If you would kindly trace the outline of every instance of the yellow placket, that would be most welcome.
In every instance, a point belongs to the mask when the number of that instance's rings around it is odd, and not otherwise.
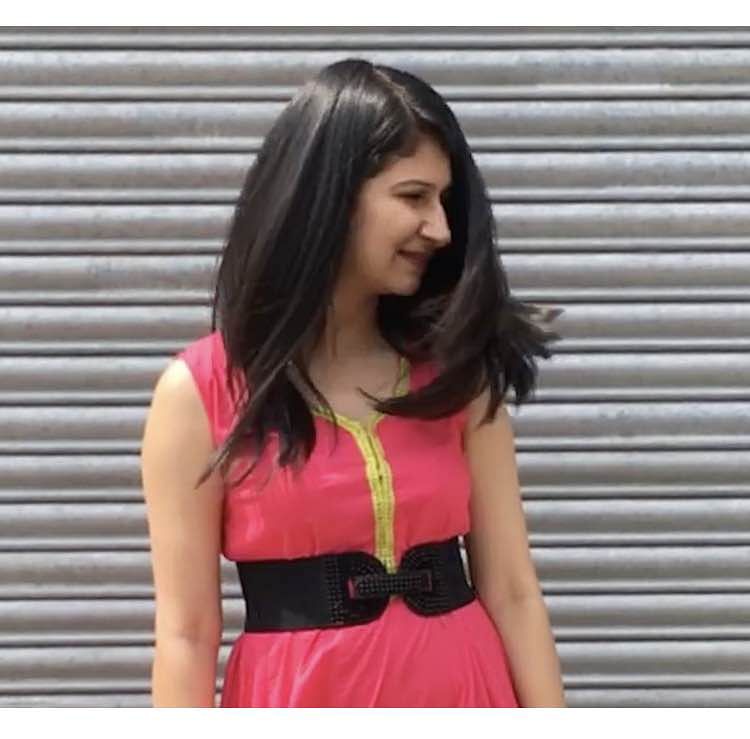
[[[338,424],[352,435],[364,459],[366,474],[370,489],[374,520],[375,556],[382,562],[388,572],[395,572],[397,568],[395,556],[394,533],[395,496],[393,487],[392,472],[376,430],[377,423],[384,418],[384,414],[375,412],[364,422],[359,422],[337,413],[333,414]],[[395,395],[403,395],[409,384],[409,364],[402,356],[402,366]],[[313,407],[312,412],[330,421],[330,415],[322,409]]]

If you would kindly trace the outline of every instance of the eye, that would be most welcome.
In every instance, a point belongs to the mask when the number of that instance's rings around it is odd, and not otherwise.
[[[420,192],[418,193],[402,193],[403,196],[408,199],[415,200],[421,199],[423,195],[424,194]]]

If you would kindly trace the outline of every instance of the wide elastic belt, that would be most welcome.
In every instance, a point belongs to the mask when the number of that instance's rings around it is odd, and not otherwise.
[[[336,627],[366,623],[378,619],[385,609],[392,595],[400,595],[411,610],[420,615],[429,616],[446,613],[469,603],[477,596],[466,579],[457,536],[445,541],[427,543],[410,548],[403,555],[397,571],[389,574],[381,561],[368,552],[356,551],[291,559],[241,561],[236,563],[246,607],[245,632],[251,632]]]

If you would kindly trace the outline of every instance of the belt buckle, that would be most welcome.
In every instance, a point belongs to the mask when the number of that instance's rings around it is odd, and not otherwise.
[[[465,580],[457,541],[430,543],[413,547],[403,554],[398,570],[390,574],[381,561],[373,555],[363,551],[345,552],[331,559],[335,568],[336,596],[329,599],[334,622],[341,624],[365,623],[379,618],[385,610],[392,595],[399,594],[412,612],[426,616],[437,615],[474,599],[474,591]]]
[[[357,597],[357,592],[352,583],[352,579],[363,576],[388,574],[380,559],[365,551],[351,551],[335,555],[330,561],[335,570],[332,578],[336,585],[329,600],[334,622],[343,625],[361,624],[376,620],[386,610],[390,595],[373,595],[373,597],[363,598]]]
[[[363,574],[350,577],[347,581],[348,596],[353,599],[366,599],[396,595],[405,595],[412,592],[431,592],[433,588],[432,570],[423,568],[414,570],[407,568],[400,568],[396,573],[383,572]]]

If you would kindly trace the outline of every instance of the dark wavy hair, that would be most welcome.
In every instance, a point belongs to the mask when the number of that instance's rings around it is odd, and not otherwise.
[[[409,394],[379,399],[359,389],[380,413],[433,420],[459,411],[490,385],[490,405],[482,423],[491,419],[511,386],[519,406],[536,388],[536,356],[551,357],[548,343],[561,338],[534,317],[543,313],[538,307],[513,299],[495,245],[496,233],[489,195],[458,121],[442,97],[426,82],[408,72],[350,57],[325,67],[299,90],[273,124],[246,175],[234,212],[215,276],[211,330],[220,329],[227,356],[226,381],[231,390],[234,373],[243,373],[247,393],[233,395],[238,421],[198,481],[199,486],[220,463],[226,468],[242,447],[254,461],[242,479],[254,469],[271,433],[279,435],[278,465],[300,465],[309,458],[316,441],[314,419],[305,395],[314,397],[325,409],[333,410],[309,378],[301,357],[323,334],[334,287],[347,242],[351,215],[361,186],[396,158],[412,154],[421,135],[433,136],[450,159],[452,183],[445,205],[452,243],[436,251],[423,274],[419,288],[412,295],[380,295],[377,311],[378,328],[385,341],[412,363],[436,360],[439,373],[431,383]]]

